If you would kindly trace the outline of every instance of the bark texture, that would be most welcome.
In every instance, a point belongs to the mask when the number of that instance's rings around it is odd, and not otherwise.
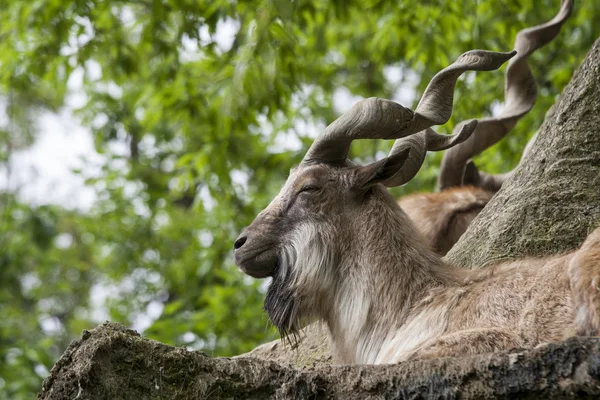
[[[577,248],[591,231],[600,225],[600,42],[597,41],[563,93],[548,113],[530,153],[521,163],[513,175],[487,205],[446,257],[449,262],[464,267],[477,268],[504,260],[532,256],[541,256],[561,253]]]
[[[82,338],[73,342],[51,371],[38,398],[43,400],[88,399],[287,399],[410,399],[537,398],[597,398],[600,394],[600,338],[574,338],[562,344],[544,346],[534,350],[482,355],[473,357],[440,359],[381,366],[327,366],[320,369],[299,370],[255,358],[212,358],[202,353],[171,347],[142,337],[118,324],[106,323],[91,331],[84,331]]]
[[[297,349],[292,350],[279,341],[268,343],[247,354],[255,358],[216,359],[153,342],[115,324],[104,324],[72,344],[55,366],[45,383],[39,399],[204,398],[322,398],[366,399],[375,398],[540,398],[544,396],[559,398],[600,395],[600,339],[573,338],[564,343],[527,351],[406,363],[390,366],[329,366],[331,359],[325,334],[310,326]],[[510,258],[556,254],[577,248],[589,232],[600,225],[600,41],[597,41],[554,107],[550,110],[528,157],[475,221],[446,258],[454,264],[474,268]]]

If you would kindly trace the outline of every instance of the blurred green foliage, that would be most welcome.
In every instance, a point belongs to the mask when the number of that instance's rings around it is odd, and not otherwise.
[[[70,91],[67,82],[77,73],[84,75],[78,91],[84,93],[75,115],[93,132],[96,150],[108,160],[99,173],[85,177],[98,196],[92,208],[82,213],[56,205],[25,205],[14,189],[0,192],[0,399],[28,399],[41,388],[41,380],[71,340],[106,317],[130,325],[145,315],[156,318],[143,334],[160,341],[225,356],[239,353],[275,336],[262,311],[261,287],[235,270],[230,249],[235,236],[277,192],[291,167],[298,162],[314,135],[351,104],[334,109],[334,99],[351,96],[396,98],[415,103],[431,77],[463,52],[473,48],[509,51],[518,30],[549,20],[559,8],[559,0],[404,1],[206,0],[4,0],[0,9],[0,92],[7,118],[0,128],[0,163],[6,167],[12,154],[35,143],[37,133],[35,122],[40,110],[61,110]],[[508,138],[480,157],[478,165],[488,172],[503,172],[515,166],[525,145],[599,33],[600,2],[577,2],[575,11],[555,41],[532,56],[531,65],[541,90],[534,110],[520,122]],[[469,75],[457,85],[453,119],[440,130],[448,132],[458,121],[489,115],[503,100],[503,70]],[[432,154],[416,179],[395,193],[433,189],[441,154]],[[392,143],[363,141],[353,146],[352,155],[365,162],[388,150]],[[298,141],[299,146],[281,146],[287,141]]]

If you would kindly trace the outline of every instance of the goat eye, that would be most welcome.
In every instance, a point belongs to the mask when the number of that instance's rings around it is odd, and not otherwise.
[[[298,194],[306,192],[309,193],[317,191],[321,189],[317,186],[313,185],[305,185],[299,190]]]

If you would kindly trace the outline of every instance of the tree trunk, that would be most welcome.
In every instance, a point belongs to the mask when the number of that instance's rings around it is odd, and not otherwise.
[[[591,231],[600,225],[600,42],[597,41],[557,102],[548,113],[530,153],[520,164],[513,175],[487,205],[446,257],[449,262],[464,267],[477,268],[503,260],[533,256],[542,256],[563,253],[577,248]]]
[[[261,346],[247,355],[279,363],[247,358],[216,359],[159,344],[112,325],[106,325],[95,330],[90,341],[76,341],[56,364],[40,395],[41,399],[94,398],[307,398],[416,398],[469,398],[521,396],[535,398],[546,396],[571,398],[581,394],[600,394],[600,339],[572,339],[560,345],[553,345],[530,351],[406,363],[393,366],[371,366],[331,367],[326,336],[311,326],[295,351],[278,341]],[[446,257],[451,263],[472,268],[511,258],[557,254],[577,248],[589,232],[600,225],[600,39],[595,44],[554,107],[549,112],[531,152]],[[300,370],[288,367],[320,367],[315,370]]]

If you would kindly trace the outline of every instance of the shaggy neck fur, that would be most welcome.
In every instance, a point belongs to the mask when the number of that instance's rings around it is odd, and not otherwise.
[[[301,325],[316,319],[324,321],[330,330],[334,357],[341,363],[373,363],[388,339],[403,324],[414,305],[426,296],[431,288],[454,284],[462,278],[458,270],[447,265],[430,249],[404,212],[400,209],[386,189],[378,186],[373,189],[362,208],[359,224],[352,223],[338,224],[330,230],[308,224],[300,228],[283,254],[281,265],[267,296],[265,307],[274,323],[282,333],[295,333]],[[328,237],[328,232],[336,232],[335,237]]]
[[[408,218],[384,188],[376,187],[364,208],[366,214],[361,216],[362,224],[352,224],[352,250],[340,263],[341,270],[347,271],[340,274],[332,309],[325,318],[331,334],[333,351],[339,363],[373,363],[385,342],[405,321],[413,306],[427,295],[430,289],[460,281],[457,271],[444,263],[429,247]]]

